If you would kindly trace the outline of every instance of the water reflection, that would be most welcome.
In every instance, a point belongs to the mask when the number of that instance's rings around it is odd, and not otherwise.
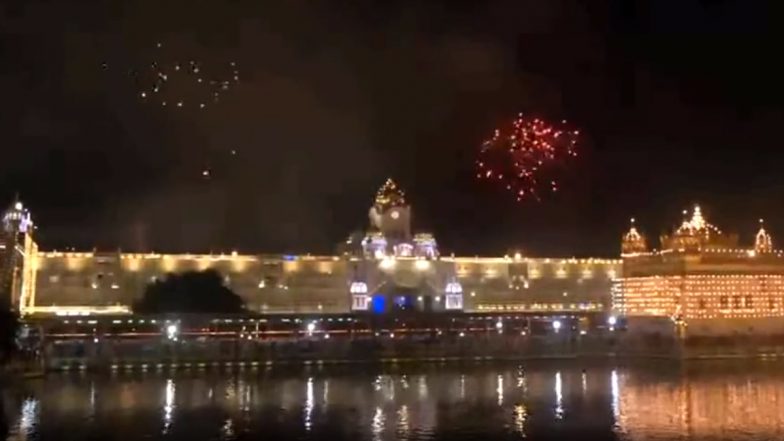
[[[581,389],[584,396],[587,392],[587,373],[583,370],[582,374],[581,375]]]
[[[252,388],[251,383],[244,378],[240,378],[237,383],[237,387],[239,391],[239,408],[245,412],[249,411],[252,403]]]
[[[456,366],[411,366],[387,370],[350,368],[318,370],[318,378],[304,372],[281,371],[232,374],[184,374],[166,378],[153,375],[79,376],[52,376],[43,381],[15,385],[2,390],[2,401],[8,416],[8,439],[58,439],[64,433],[96,439],[115,438],[118,432],[127,440],[157,439],[161,434],[179,439],[232,439],[243,438],[364,440],[401,439],[439,439],[484,440],[526,438],[543,439],[559,433],[563,439],[636,441],[682,439],[699,441],[721,439],[754,441],[784,438],[784,364],[726,366],[716,363],[674,370],[666,365],[630,368],[596,367],[584,369],[561,364],[533,364],[523,367],[486,365]]]
[[[323,382],[323,396],[322,400],[323,404],[323,408],[326,410],[329,399],[329,381],[330,380],[326,379]]]
[[[524,427],[526,419],[527,413],[525,406],[523,404],[519,404],[514,406],[514,423],[515,431],[521,435],[525,435]]]
[[[722,438],[731,439],[784,439],[784,381],[778,371],[773,379],[770,374],[762,376],[750,373],[714,374],[699,379],[687,377],[675,382],[636,382],[632,384],[625,384],[620,393],[619,406],[619,426],[630,438],[641,437],[648,433],[688,433],[694,439]]]
[[[524,371],[521,367],[518,370],[518,385],[522,390],[523,395],[526,395],[528,392],[528,385],[526,376]]]
[[[91,420],[95,418],[96,400],[96,391],[95,382],[91,380],[90,385],[90,397],[89,404],[90,412],[89,417]]]
[[[38,399],[31,397],[27,397],[21,403],[18,423],[15,429],[15,435],[8,438],[22,441],[20,440],[27,440],[34,437],[36,427],[39,423],[40,413],[40,403]]]
[[[406,438],[408,437],[410,430],[410,418],[408,405],[403,404],[398,411],[397,431],[399,437]]]
[[[562,380],[562,379],[560,370],[555,375],[555,384],[554,388],[555,394],[555,419],[562,419],[564,411],[563,406]]]
[[[309,377],[307,380],[306,391],[306,398],[304,410],[304,426],[306,431],[310,431],[312,424],[312,415],[314,404],[313,379],[313,377]]]
[[[613,416],[617,424],[618,420],[620,416],[619,401],[620,394],[618,376],[617,370],[613,369],[611,373],[611,388],[612,406],[612,410]]]
[[[497,400],[498,406],[503,406],[504,396],[504,389],[503,376],[498,374],[497,379],[497,385],[496,389],[497,395]]]
[[[221,429],[221,439],[229,439],[234,438],[235,435],[233,422],[231,418],[225,419],[225,421]]]
[[[385,417],[383,411],[381,407],[376,407],[375,412],[372,419],[371,425],[371,429],[372,437],[373,441],[377,441],[381,440],[381,436],[383,432],[385,423]]]
[[[423,375],[419,377],[418,382],[418,393],[419,399],[423,400],[427,398],[428,394],[428,389],[426,376]]]
[[[175,395],[176,391],[175,384],[173,379],[170,378],[166,380],[165,393],[165,399],[163,417],[163,433],[166,434],[170,429],[172,422],[173,418],[173,414],[175,403]]]

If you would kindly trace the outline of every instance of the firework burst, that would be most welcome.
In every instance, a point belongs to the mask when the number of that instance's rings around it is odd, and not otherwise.
[[[135,92],[140,102],[153,104],[177,111],[188,109],[204,110],[218,103],[223,94],[236,87],[240,80],[239,69],[235,61],[219,63],[184,58],[176,49],[168,50],[164,43],[158,42],[152,50],[152,59],[129,68],[118,69],[105,62],[101,64],[104,71],[125,72],[135,88]]]
[[[557,174],[571,159],[577,156],[576,150],[579,131],[567,129],[566,121],[554,124],[539,118],[528,118],[520,113],[510,126],[494,130],[494,135],[482,144],[476,164],[478,179],[494,182],[515,195],[517,202],[530,197],[539,201],[544,194],[558,191]]]

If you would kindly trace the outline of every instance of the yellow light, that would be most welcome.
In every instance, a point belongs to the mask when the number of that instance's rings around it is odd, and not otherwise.
[[[430,262],[426,260],[417,260],[415,263],[415,268],[420,271],[425,271],[430,268]]]
[[[395,267],[396,262],[394,258],[395,257],[386,257],[380,261],[379,266],[380,268],[385,270],[389,270]]]

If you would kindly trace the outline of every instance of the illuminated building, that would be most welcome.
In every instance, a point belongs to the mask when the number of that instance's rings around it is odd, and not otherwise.
[[[128,312],[133,301],[142,295],[147,284],[173,273],[195,270],[215,269],[223,275],[228,286],[245,300],[248,310],[259,313],[381,313],[411,311],[461,311],[494,313],[529,312],[537,314],[596,313],[609,310],[612,281],[621,271],[620,259],[534,258],[520,255],[492,257],[459,257],[442,255],[433,234],[411,231],[412,209],[396,184],[389,179],[377,193],[369,214],[369,230],[348,238],[339,254],[326,256],[263,254],[244,255],[231,252],[220,254],[178,254],[102,252],[38,251],[29,235],[29,250],[4,268],[16,268],[27,289],[26,294],[15,294],[12,304],[24,314],[92,315]]]
[[[648,251],[644,238],[633,225],[622,241],[623,278],[619,279],[614,298],[615,309],[626,317],[630,331],[685,336],[728,336],[740,334],[763,335],[784,334],[784,254],[773,249],[771,235],[761,226],[752,248],[739,247],[737,236],[725,234],[705,220],[700,207],[696,206],[690,218],[685,220],[672,233],[661,237],[661,250]]]

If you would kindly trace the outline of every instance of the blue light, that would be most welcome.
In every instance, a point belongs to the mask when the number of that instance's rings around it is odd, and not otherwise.
[[[371,306],[372,312],[375,314],[384,314],[386,307],[386,298],[382,295],[376,295],[372,297]]]
[[[283,258],[286,261],[292,261],[296,260],[296,256],[294,255],[284,255]]]

